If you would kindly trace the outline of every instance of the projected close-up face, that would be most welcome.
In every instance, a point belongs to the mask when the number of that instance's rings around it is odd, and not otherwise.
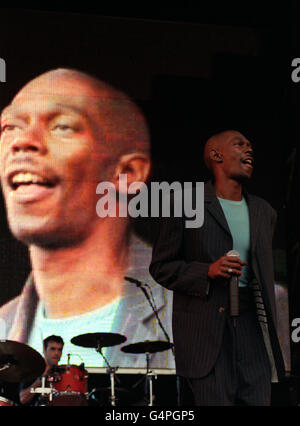
[[[1,177],[10,226],[16,237],[27,243],[35,243],[44,245],[63,244],[78,238],[89,231],[96,219],[96,185],[108,176],[108,167],[111,163],[111,156],[105,148],[104,137],[101,126],[97,120],[99,113],[95,105],[95,96],[99,95],[83,81],[77,81],[69,76],[58,76],[51,74],[38,79],[21,90],[10,105],[3,111],[1,122]]]
[[[136,237],[131,240],[128,236],[133,233],[128,217],[99,217],[96,207],[101,195],[96,191],[100,182],[114,183],[116,191],[127,192],[127,185],[134,181],[146,181],[150,170],[149,135],[145,118],[135,103],[126,95],[104,82],[82,72],[70,69],[55,69],[38,76],[24,86],[3,111],[1,117],[1,180],[9,226],[14,236],[29,248],[32,270],[25,288],[33,288],[38,298],[38,307],[33,299],[28,301],[29,310],[34,314],[34,320],[28,323],[24,322],[20,329],[20,318],[15,317],[10,338],[23,340],[41,352],[42,338],[51,330],[59,325],[48,322],[60,320],[60,333],[66,341],[66,353],[75,351],[90,366],[98,365],[98,354],[83,347],[73,347],[71,339],[77,335],[104,330],[120,333],[128,338],[133,322],[135,331],[140,327],[136,340],[153,334],[151,325],[142,331],[144,316],[151,323],[153,316],[147,313],[147,306],[141,308],[139,303],[145,304],[143,292],[123,281],[128,269],[135,274],[145,276],[148,270],[150,250],[146,243]],[[130,365],[135,360],[124,354],[120,364]],[[125,183],[120,182],[119,175],[126,176]],[[73,326],[75,317],[80,326]],[[121,357],[119,347],[115,354]],[[144,365],[144,357],[140,357],[140,362]],[[95,321],[90,321],[90,312]],[[109,323],[101,324],[109,318]]]

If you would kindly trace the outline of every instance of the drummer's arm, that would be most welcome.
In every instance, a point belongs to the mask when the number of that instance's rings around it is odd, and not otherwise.
[[[41,377],[38,377],[31,385],[27,387],[20,390],[19,395],[20,400],[21,404],[27,404],[34,398],[36,394],[32,392],[31,393],[31,389],[34,389],[42,386],[42,381]],[[42,377],[46,377],[47,376],[51,366],[47,365]]]
[[[39,377],[29,386],[25,388],[20,390],[19,395],[20,401],[23,405],[27,404],[34,398],[36,394],[31,392],[32,387],[34,389],[38,387],[41,387],[42,383],[41,378]]]

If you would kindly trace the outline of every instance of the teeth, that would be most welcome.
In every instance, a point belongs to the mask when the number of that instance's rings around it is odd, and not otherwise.
[[[29,173],[31,172],[28,172],[24,173],[19,173],[15,175],[12,179],[12,183],[14,184],[27,183],[32,183],[36,184],[39,183],[43,183],[45,182],[43,178],[35,174]]]

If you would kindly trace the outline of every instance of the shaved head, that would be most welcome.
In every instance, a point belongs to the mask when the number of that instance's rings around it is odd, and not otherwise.
[[[101,129],[101,142],[106,142],[109,150],[117,156],[127,153],[139,151],[145,153],[149,153],[150,149],[150,140],[148,127],[143,114],[136,104],[124,93],[108,84],[100,80],[85,73],[76,70],[63,68],[49,71],[37,77],[24,86],[12,101],[12,105],[19,102],[20,98],[31,96],[31,94],[50,95],[55,96],[56,93],[71,98],[76,98],[85,102],[94,107],[97,121]]]
[[[214,135],[207,140],[205,144],[204,151],[204,161],[206,165],[207,168],[211,171],[213,171],[213,168],[215,164],[214,154],[219,153],[226,144],[232,135],[241,136],[242,136],[241,133],[235,130],[227,130],[222,132],[221,132]]]

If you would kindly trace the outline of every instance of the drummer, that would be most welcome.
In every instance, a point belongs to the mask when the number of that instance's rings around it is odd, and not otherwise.
[[[34,394],[31,390],[42,386],[42,377],[47,377],[51,371],[55,370],[55,367],[57,367],[62,355],[64,344],[64,342],[61,336],[51,335],[43,340],[43,350],[46,366],[45,370],[42,376],[37,378],[33,383],[20,383],[20,391],[19,395],[21,404],[24,405],[37,405],[39,400],[39,394]]]

